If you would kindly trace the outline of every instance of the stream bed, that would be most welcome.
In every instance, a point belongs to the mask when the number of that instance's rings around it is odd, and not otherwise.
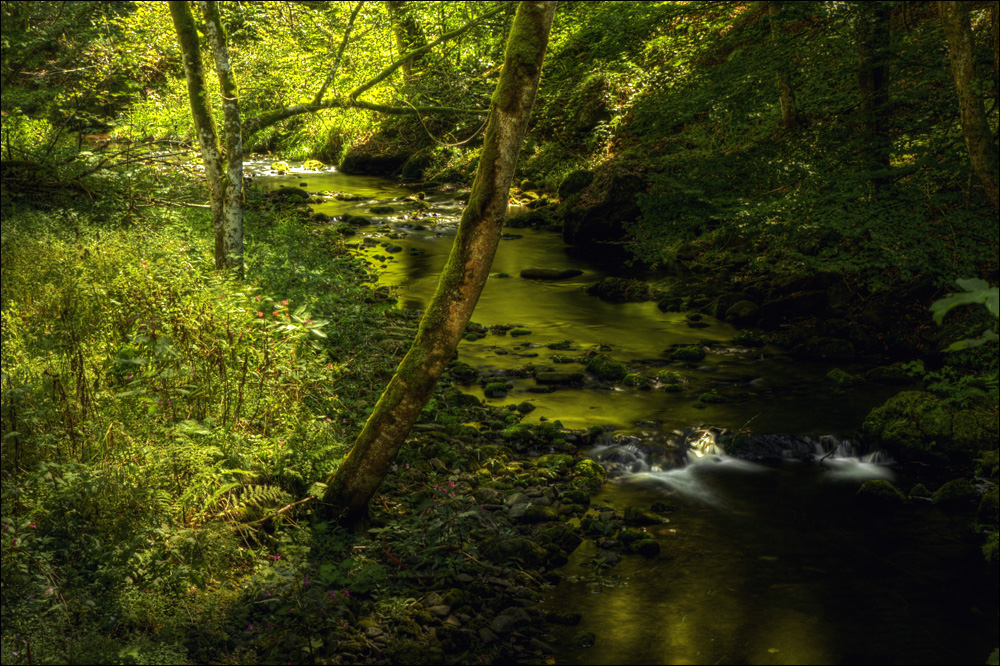
[[[967,527],[929,506],[912,506],[890,513],[867,512],[852,501],[858,486],[867,478],[894,478],[904,491],[909,488],[886,461],[865,461],[847,449],[820,462],[789,461],[760,464],[733,459],[710,450],[676,470],[642,464],[608,482],[591,506],[645,507],[662,500],[677,506],[666,524],[646,528],[663,547],[658,557],[625,556],[617,566],[602,571],[595,563],[597,543],[585,540],[562,571],[568,578],[550,591],[542,607],[582,612],[581,625],[564,629],[556,655],[558,663],[982,663],[998,643],[998,584],[995,567],[988,567]],[[515,386],[505,398],[486,398],[478,385],[464,389],[497,406],[529,400],[535,407],[524,421],[557,420],[570,429],[598,425],[639,442],[662,440],[679,430],[711,427],[769,433],[851,436],[869,410],[900,389],[867,385],[844,389],[824,378],[834,366],[796,361],[775,348],[749,349],[732,345],[733,327],[706,317],[697,329],[684,314],[660,312],[652,302],[609,304],[585,293],[584,287],[605,276],[630,274],[618,261],[579,255],[554,232],[508,228],[472,321],[488,327],[515,325],[531,332],[524,336],[492,335],[459,344],[459,359],[485,372],[501,372],[529,364],[579,372],[583,366],[558,363],[557,355],[574,356],[604,344],[610,356],[651,377],[666,366],[683,374],[685,391],[668,394],[655,381],[648,390],[607,385],[594,380],[548,393],[530,392],[535,380],[505,378]],[[358,228],[357,249],[381,270],[381,282],[392,287],[402,307],[420,310],[428,303],[450,248],[462,206],[462,191],[432,191],[418,204],[413,191],[386,179],[345,175],[335,171],[270,174],[259,165],[248,165],[267,186],[301,186],[310,192],[343,192],[354,201],[329,199],[313,208],[330,216],[364,215],[373,223]],[[670,364],[666,352],[671,346],[712,343],[704,360],[687,366]],[[524,268],[577,269],[583,274],[557,282],[520,279]],[[581,630],[597,635],[592,647],[570,647]],[[715,390],[726,402],[699,406],[698,394]],[[372,206],[391,206],[393,213],[371,214]],[[569,350],[547,347],[569,341]],[[863,367],[840,366],[851,373]]]

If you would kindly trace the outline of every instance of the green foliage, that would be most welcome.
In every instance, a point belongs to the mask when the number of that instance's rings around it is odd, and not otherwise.
[[[305,504],[297,502],[310,482],[331,473],[347,450],[358,417],[349,406],[380,387],[392,366],[370,342],[387,296],[372,289],[367,268],[344,251],[340,238],[328,233],[302,234],[302,226],[264,211],[248,215],[253,260],[243,285],[214,270],[204,218],[170,215],[125,227],[94,221],[81,212],[63,211],[57,216],[17,210],[3,218],[2,317],[2,517],[5,649],[23,650],[15,638],[41,616],[62,619],[45,623],[32,646],[55,661],[182,661],[217,649],[222,625],[236,620],[226,614],[187,633],[178,624],[228,603],[225,589],[253,564],[255,549],[296,523]],[[190,590],[204,590],[185,620],[168,618],[167,600]],[[106,635],[124,617],[136,617],[119,642]],[[150,614],[122,610],[125,596]],[[172,627],[155,640],[149,627]],[[168,634],[176,628],[182,637],[175,643]]]

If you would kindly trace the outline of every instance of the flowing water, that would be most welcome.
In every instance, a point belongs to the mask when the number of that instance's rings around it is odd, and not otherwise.
[[[632,555],[607,572],[595,569],[596,542],[586,541],[563,570],[570,578],[552,590],[544,605],[583,612],[582,625],[566,629],[562,646],[579,630],[594,631],[598,640],[589,648],[565,648],[556,658],[565,663],[982,663],[998,642],[998,580],[961,523],[925,505],[885,514],[866,511],[852,499],[863,479],[895,477],[890,461],[860,456],[848,443],[817,437],[827,433],[849,434],[871,408],[899,389],[837,388],[824,378],[832,366],[798,363],[774,348],[746,349],[729,344],[735,329],[706,317],[706,328],[691,328],[684,314],[662,314],[653,303],[609,304],[585,293],[582,287],[608,275],[628,275],[617,260],[579,255],[552,232],[511,228],[496,257],[489,280],[472,319],[485,326],[516,325],[532,332],[522,337],[492,335],[459,345],[459,359],[488,373],[529,365],[581,371],[581,365],[554,363],[553,355],[574,356],[602,344],[611,356],[652,377],[660,366],[680,372],[686,390],[678,393],[606,385],[596,381],[546,394],[530,393],[533,379],[516,379],[510,396],[486,401],[499,405],[529,400],[538,408],[524,420],[557,419],[566,427],[609,426],[615,435],[589,454],[604,461],[614,476],[593,503],[647,507],[664,500],[678,506],[667,524],[647,528],[663,547],[654,560]],[[259,177],[270,186],[305,184],[309,192],[340,191],[363,198],[354,202],[330,200],[313,208],[329,215],[366,215],[374,224],[360,228],[358,250],[382,269],[381,282],[393,287],[403,308],[422,309],[429,300],[450,248],[461,207],[461,192],[427,191],[427,210],[406,197],[414,192],[385,179],[294,171],[286,175]],[[720,455],[706,426],[763,433],[813,433],[816,438],[761,438],[764,445],[789,448],[787,460],[757,464]],[[705,360],[689,366],[668,363],[666,352],[672,345],[714,342]],[[549,283],[519,278],[523,268],[579,269],[581,276]],[[700,409],[697,396],[713,389],[727,401]],[[688,461],[664,461],[655,451],[691,451]],[[392,215],[371,215],[373,205],[392,205]],[[570,341],[570,350],[550,350],[547,345]],[[684,446],[676,447],[677,431],[686,430]]]

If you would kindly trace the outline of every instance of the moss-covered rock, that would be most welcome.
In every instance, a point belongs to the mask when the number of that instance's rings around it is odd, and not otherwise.
[[[438,663],[444,663],[446,654],[438,642],[420,641],[413,641],[404,641],[390,646],[388,651],[392,663],[398,664],[411,665]]]
[[[536,466],[557,470],[561,475],[569,470],[574,464],[575,460],[572,455],[564,454],[547,454],[539,457],[536,461]]]
[[[657,380],[663,384],[679,384],[682,380],[679,374],[670,370],[660,370],[657,374]]]
[[[979,493],[968,479],[960,478],[946,482],[932,495],[932,501],[943,508],[960,509],[968,508],[974,505],[979,498]]]
[[[545,371],[535,373],[535,379],[537,383],[545,385],[554,385],[569,384],[581,382],[585,379],[584,373],[580,372]]]
[[[501,564],[517,560],[527,566],[534,567],[540,566],[546,561],[548,554],[546,550],[531,540],[523,537],[515,536],[489,537],[481,543],[479,551],[482,555],[496,563]]]
[[[509,389],[507,382],[489,382],[484,387],[484,393],[487,397],[498,398],[505,397]]]
[[[881,406],[871,411],[865,420],[864,428],[867,433],[881,440],[885,447],[896,459],[911,460],[933,457],[949,447],[952,435],[953,419],[946,406],[931,393],[920,391],[904,391],[891,398]]]
[[[649,300],[651,292],[648,284],[639,280],[622,278],[606,277],[587,287],[586,292],[591,295],[597,296],[601,299],[613,303],[640,302]]]
[[[557,191],[560,199],[565,199],[589,186],[593,182],[595,175],[593,171],[585,170],[577,170],[571,172],[565,176],[559,185]]]
[[[533,427],[527,424],[517,423],[504,429],[502,436],[516,448],[521,449],[531,444],[535,439],[535,433]]]
[[[838,386],[847,387],[854,385],[857,381],[855,377],[841,368],[834,368],[826,374],[826,379],[838,385]]]
[[[560,496],[560,500],[564,503],[585,506],[589,505],[591,500],[589,494],[581,490],[575,489],[566,489]]]
[[[732,340],[733,344],[741,346],[759,348],[757,347],[762,347],[766,344],[766,340],[763,335],[747,330],[739,330],[734,336]]]
[[[538,539],[544,543],[552,543],[568,554],[573,552],[582,542],[582,538],[571,528],[564,524],[559,524],[543,529],[538,532]]]
[[[594,632],[586,631],[581,631],[574,635],[571,641],[572,645],[579,648],[589,648],[593,646],[596,641],[596,635]]]
[[[649,382],[648,382],[647,378],[637,373],[629,373],[624,377],[623,382],[624,385],[630,387],[640,387],[647,386]]]
[[[855,496],[855,501],[863,506],[871,508],[888,508],[904,505],[908,499],[892,483],[879,479],[874,480],[868,480],[862,483]]]
[[[590,459],[584,459],[577,462],[573,469],[574,473],[578,480],[582,480],[581,486],[590,489],[598,489],[605,482],[607,474],[603,466],[596,462]]]
[[[656,557],[661,551],[661,546],[657,540],[650,538],[646,538],[634,542],[630,545],[629,550],[634,553],[642,555],[646,557]]]
[[[699,345],[690,345],[677,348],[671,352],[670,357],[672,360],[686,362],[695,362],[703,360],[706,356],[706,352],[704,348]]]
[[[981,497],[977,513],[977,521],[980,526],[997,528],[1000,517],[1000,488],[994,486]]]
[[[977,475],[986,478],[996,478],[1000,469],[1000,452],[994,448],[993,450],[985,451],[982,454],[976,461]]]
[[[587,370],[602,380],[607,381],[618,381],[624,379],[628,373],[627,366],[623,363],[616,361],[605,355],[600,354],[592,357],[587,364]]]
[[[660,524],[667,521],[662,518],[637,507],[631,506],[625,508],[623,516],[625,525],[640,526]]]
[[[974,452],[995,447],[1000,437],[1000,425],[997,412],[974,409],[964,409],[954,413],[952,421],[952,441],[954,448],[963,451]]]

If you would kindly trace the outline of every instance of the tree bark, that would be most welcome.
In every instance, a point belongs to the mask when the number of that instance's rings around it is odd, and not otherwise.
[[[797,126],[797,114],[793,88],[790,81],[789,65],[782,63],[778,65],[778,73],[776,85],[779,92],[779,99],[782,119],[781,127],[786,130],[794,130]],[[779,16],[781,9],[779,3],[774,0],[769,0],[768,5],[769,22],[772,42],[779,45],[782,38],[782,33]]]
[[[366,518],[368,502],[381,483],[391,463],[430,396],[440,376],[452,358],[486,282],[504,223],[514,168],[537,91],[544,55],[557,2],[520,2],[508,41],[503,68],[493,96],[482,154],[472,191],[447,263],[442,272],[437,289],[423,317],[415,341],[392,378],[346,459],[329,480],[325,498],[329,511],[344,525],[358,525]]]
[[[988,123],[982,98],[977,92],[971,27],[968,2],[938,1],[939,16],[947,40],[951,74],[957,90],[961,126],[973,171],[981,182],[995,210],[1000,208],[1000,196],[998,192],[998,159],[995,141]]]
[[[890,38],[890,8],[887,2],[861,3],[859,22],[859,89],[864,141],[864,168],[870,175],[871,183],[878,188],[888,183],[891,145],[886,118],[888,110],[888,73],[887,60]]]
[[[199,1],[205,20],[205,33],[212,48],[221,90],[224,122],[224,157],[225,175],[221,185],[222,195],[222,217],[215,221],[215,244],[217,268],[236,268],[239,278],[243,279],[243,150],[239,93],[230,62],[224,29],[222,25],[217,2]]]
[[[183,59],[193,120],[198,138],[208,184],[215,240],[214,254],[216,269],[236,269],[242,277],[243,253],[242,148],[238,94],[225,45],[225,40],[215,3],[201,2],[206,22],[206,33],[212,43],[223,95],[226,144],[226,153],[222,149],[207,89],[197,30],[189,3],[183,0],[170,0],[169,6]]]
[[[412,51],[426,46],[427,42],[423,32],[412,13],[412,9],[405,0],[387,0],[386,3],[399,55],[403,56]],[[407,59],[401,66],[405,78],[409,79],[412,75],[413,68],[422,56],[418,55]]]

